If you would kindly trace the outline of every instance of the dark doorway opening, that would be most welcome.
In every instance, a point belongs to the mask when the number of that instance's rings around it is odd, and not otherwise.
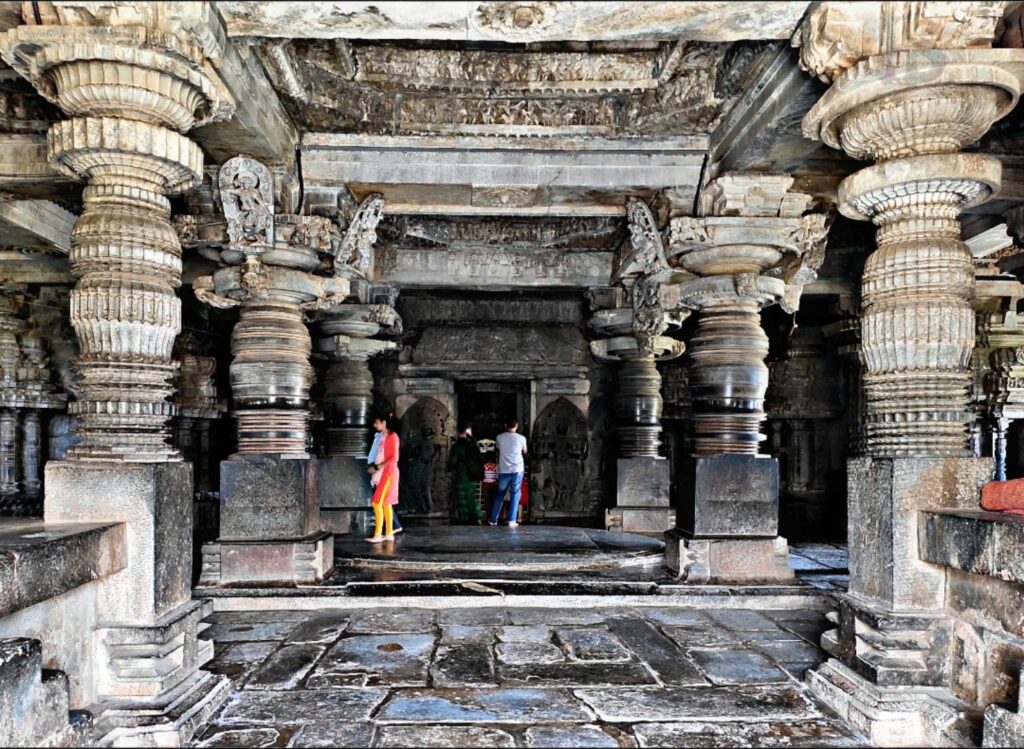
[[[500,432],[504,431],[506,420],[516,418],[519,422],[519,432],[529,439],[529,381],[490,382],[456,381],[455,386],[457,402],[456,417],[459,424],[466,423],[470,424],[473,430],[474,437],[478,440],[486,439],[493,440]]]

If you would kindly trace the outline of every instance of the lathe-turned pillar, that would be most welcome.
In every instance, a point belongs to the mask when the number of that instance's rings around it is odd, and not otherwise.
[[[123,3],[113,12],[101,12],[92,3],[40,3],[0,39],[2,58],[69,116],[51,126],[47,138],[50,164],[61,173],[84,181],[83,208],[71,235],[70,270],[76,281],[70,300],[70,318],[78,340],[78,399],[68,407],[77,417],[78,443],[69,449],[66,460],[46,464],[46,522],[125,522],[129,569],[104,581],[99,601],[101,627],[95,632],[96,695],[118,708],[95,715],[96,726],[116,740],[128,724],[136,742],[149,730],[161,732],[161,741],[188,741],[190,730],[206,713],[183,715],[167,706],[203,704],[215,709],[226,680],[198,670],[212,655],[212,642],[197,639],[199,625],[210,605],[191,597],[191,469],[169,444],[174,340],[180,329],[181,250],[170,220],[169,196],[191,187],[203,172],[203,153],[185,134],[194,127],[230,116],[235,106],[207,60],[222,55],[223,28],[210,3]]]
[[[970,359],[975,340],[975,276],[970,252],[962,241],[958,216],[999,190],[1001,166],[997,157],[960,151],[976,142],[1017,103],[1024,63],[1021,50],[990,48],[1007,2],[899,3],[822,3],[809,13],[800,32],[801,65],[831,86],[803,119],[803,132],[857,159],[875,162],[843,180],[838,191],[839,210],[848,217],[875,223],[877,248],[866,261],[862,282],[861,344],[865,367],[866,456],[849,461],[850,589],[840,601],[839,629],[825,634],[822,643],[835,657],[810,677],[816,693],[832,703],[839,696],[862,708],[860,726],[876,744],[917,744],[947,741],[945,725],[955,722],[954,710],[934,711],[924,689],[946,685],[948,633],[942,614],[946,592],[944,568],[920,561],[918,543],[919,510],[926,508],[977,508],[980,487],[992,477],[992,459],[970,457],[968,446]],[[899,706],[886,707],[882,689],[902,685],[906,698]]]
[[[197,278],[192,285],[199,300],[218,308],[239,307],[239,319],[231,335],[232,362],[229,369],[234,415],[237,421],[237,452],[220,465],[220,536],[216,542],[203,545],[202,585],[261,583],[296,584],[321,581],[333,568],[333,539],[321,530],[317,501],[316,461],[308,454],[310,391],[314,373],[310,362],[311,338],[303,316],[310,310],[339,303],[349,291],[348,280],[319,275],[322,254],[330,258],[338,243],[338,231],[327,218],[274,213],[273,175],[265,165],[244,156],[228,160],[218,171],[216,196],[224,215],[219,224],[214,216],[180,217],[177,226],[188,242],[218,250],[222,266],[211,276]],[[201,219],[203,231],[194,231]]]
[[[672,218],[669,258],[690,276],[679,285],[679,303],[697,311],[697,330],[689,342],[689,380],[693,411],[693,459],[681,480],[682,500],[679,528],[671,533],[666,560],[670,568],[689,581],[791,580],[786,541],[778,536],[779,479],[777,459],[758,453],[765,421],[764,400],[768,384],[768,339],[760,324],[760,309],[781,302],[790,313],[796,310],[803,284],[812,280],[823,259],[826,215],[814,209],[807,195],[788,192],[793,179],[785,176],[728,174],[708,184],[701,199],[702,218]]]
[[[687,313],[667,311],[662,300],[661,282],[669,272],[659,231],[649,207],[640,200],[631,199],[627,204],[631,241],[622,248],[611,279],[612,288],[590,291],[591,306],[596,310],[588,324],[599,339],[591,342],[591,353],[600,361],[617,362],[617,385],[614,410],[618,440],[615,506],[606,511],[606,528],[629,532],[662,533],[675,526],[675,509],[670,506],[671,467],[661,448],[663,403],[661,391],[661,378],[655,362],[676,358],[685,351],[684,344],[664,334],[678,328]]]

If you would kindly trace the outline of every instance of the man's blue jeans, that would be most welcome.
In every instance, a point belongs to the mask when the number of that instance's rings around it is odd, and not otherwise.
[[[511,498],[508,516],[509,522],[517,522],[519,505],[521,497],[521,490],[524,473],[500,473],[498,476],[497,491],[492,504],[490,515],[490,523],[497,524],[506,492],[511,489]]]

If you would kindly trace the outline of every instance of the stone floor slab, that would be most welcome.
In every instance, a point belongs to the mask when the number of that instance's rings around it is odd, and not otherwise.
[[[288,620],[257,623],[236,623],[214,624],[199,634],[201,639],[212,640],[219,643],[282,640],[286,639],[299,625],[298,620]]]
[[[701,629],[688,627],[662,626],[661,630],[683,651],[699,647],[742,647],[742,641],[736,633],[720,627]]]
[[[542,722],[592,722],[592,713],[570,691],[557,689],[511,688],[507,689],[450,689],[428,690],[398,690],[379,711],[377,720],[387,722],[466,723],[504,723],[527,724]]]
[[[264,610],[244,611],[223,611],[215,612],[203,621],[213,624],[237,624],[270,623],[289,621],[299,622],[307,620],[311,613],[304,610],[278,609],[268,609]]]
[[[345,723],[340,721],[335,723],[307,725],[302,727],[295,734],[287,746],[305,749],[335,747],[345,747],[362,748],[371,746],[375,729],[373,723]]]
[[[688,650],[688,655],[692,658],[712,683],[725,685],[730,684],[755,684],[786,681],[790,677],[763,654],[751,650],[731,649],[695,649]]]
[[[626,645],[629,649],[649,667],[663,684],[679,686],[692,686],[709,684],[691,659],[686,655],[671,641],[651,624],[641,619],[609,622],[609,627]]]
[[[277,641],[259,641],[253,642],[231,643],[218,647],[214,660],[204,668],[213,673],[225,675],[235,681],[243,679],[259,666],[278,646]]]
[[[710,627],[711,623],[708,617],[697,610],[676,608],[655,608],[641,607],[639,610],[643,617],[654,623],[672,626],[693,627]]]
[[[514,608],[509,610],[509,617],[512,624],[517,625],[543,625],[552,626],[600,624],[604,621],[605,616],[601,609],[568,609],[546,608]]]
[[[353,616],[347,631],[351,634],[423,633],[432,632],[434,619],[434,612],[426,609],[402,609],[393,608],[364,611]]]
[[[819,648],[803,640],[771,640],[752,643],[752,647],[779,662],[795,663],[796,662],[819,663],[826,659],[827,655]]]
[[[326,689],[311,689],[288,691],[242,691],[232,695],[215,722],[222,725],[279,726],[292,726],[316,723],[351,722],[367,721],[373,710],[379,706],[387,696],[387,690],[371,688]]]
[[[625,662],[592,662],[570,661],[550,663],[508,664],[498,664],[498,678],[503,686],[529,686],[550,687],[563,686],[567,687],[640,685],[656,683],[649,671],[637,660]]]
[[[621,747],[618,740],[598,726],[594,725],[579,725],[577,726],[545,726],[528,728],[524,733],[525,742],[527,747],[547,747],[560,749],[565,748],[580,748],[611,749]]]
[[[282,690],[296,689],[326,650],[326,646],[303,643],[301,644],[285,644],[270,655],[248,679],[245,684],[245,689]]]
[[[410,747],[422,747],[426,749],[456,747],[504,748],[516,746],[515,738],[511,733],[497,728],[453,725],[407,726],[392,725],[381,727],[376,744],[377,747],[403,749]]]
[[[493,643],[496,637],[495,627],[470,625],[449,625],[443,627],[440,642],[444,644],[468,644],[489,645]]]
[[[503,626],[497,630],[497,636],[500,641],[505,642],[536,642],[541,643],[550,642],[553,630],[549,627],[534,625],[532,626]]]
[[[866,740],[837,722],[825,720],[814,720],[789,723],[758,723],[750,724],[735,722],[644,723],[633,726],[633,731],[640,747],[733,747],[740,746],[763,747],[854,747],[867,746]]]
[[[350,615],[340,611],[331,611],[327,612],[321,612],[301,623],[286,640],[287,643],[305,643],[330,644],[337,640],[344,632],[350,620]]]
[[[367,684],[371,686],[381,685],[396,686],[426,686],[429,664],[434,645],[434,636],[429,634],[387,634],[383,635],[357,635],[343,638],[326,653],[308,678],[307,686],[311,688],[322,688],[345,684],[347,677],[359,673],[367,674]]]
[[[496,657],[500,663],[511,665],[529,665],[553,663],[564,661],[564,655],[561,649],[552,643],[542,642],[523,642],[515,641],[498,643],[495,648]]]
[[[431,684],[436,687],[459,687],[496,686],[495,669],[490,646],[471,643],[469,644],[441,645],[437,648],[430,670]]]
[[[290,728],[225,728],[217,726],[213,726],[203,732],[201,736],[192,745],[203,749],[210,748],[263,748],[288,746],[288,742],[294,730]]]
[[[758,686],[754,687],[628,687],[617,689],[578,689],[573,692],[594,711],[601,720],[618,723],[692,720],[730,720],[740,716],[749,721],[794,721],[820,717],[820,712],[802,692],[793,686]]]
[[[494,607],[486,608],[452,609],[444,609],[437,612],[437,621],[439,625],[446,626],[452,625],[473,626],[498,626],[507,624],[509,620],[507,612],[504,608]]]
[[[712,619],[728,629],[735,630],[770,630],[777,629],[778,625],[771,619],[756,611],[745,609],[715,609],[707,612]]]
[[[631,654],[623,645],[620,640],[608,631],[601,629],[584,629],[556,629],[555,634],[557,640],[561,642],[570,659],[580,661],[609,662],[624,662],[630,660]]]

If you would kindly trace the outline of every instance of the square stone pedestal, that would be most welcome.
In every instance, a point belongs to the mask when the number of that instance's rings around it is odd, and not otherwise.
[[[333,570],[333,536],[320,530],[319,506],[317,500],[317,462],[306,458],[247,454],[235,456],[221,463],[220,535],[217,541],[203,546],[203,563],[200,584],[206,586],[274,583],[284,585],[319,583]]]
[[[691,582],[790,582],[794,577],[788,561],[788,545],[778,534],[778,465],[775,459],[763,456],[723,455],[710,457],[697,457],[687,464],[681,477],[682,504],[679,517],[679,527],[666,535],[666,566],[681,578]]]
[[[366,459],[352,456],[331,456],[317,460],[317,493],[320,512],[320,527],[325,531],[344,534],[351,533],[369,534],[372,529],[373,519],[371,504],[372,490]]]
[[[661,533],[674,527],[676,520],[676,510],[670,506],[670,460],[663,458],[644,458],[617,459],[616,490],[615,507],[606,511],[606,529],[633,533]]]
[[[45,522],[124,523],[128,566],[102,580],[95,602],[97,626],[92,636],[95,692],[104,708],[94,716],[97,731],[105,736],[101,745],[177,746],[188,742],[197,725],[214,713],[229,693],[229,679],[199,670],[213,655],[213,643],[199,639],[203,619],[212,608],[209,602],[191,600],[192,536],[192,473],[190,463],[91,463],[52,461],[46,465]]]

